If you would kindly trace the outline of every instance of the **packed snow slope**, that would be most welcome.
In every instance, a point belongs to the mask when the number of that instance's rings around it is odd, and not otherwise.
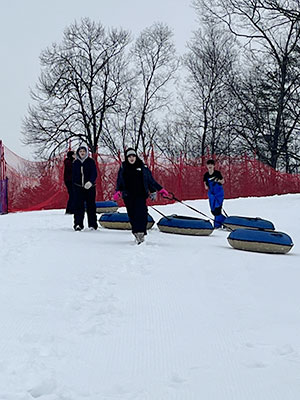
[[[160,233],[155,224],[142,245],[136,245],[129,231],[106,230],[74,232],[72,228],[72,217],[64,214],[64,210],[19,213],[0,216],[0,400],[7,400],[299,400],[300,394],[300,220],[299,216],[300,194],[269,197],[226,200],[224,206],[228,214],[259,217],[271,220],[278,231],[283,231],[291,236],[296,246],[286,255],[273,255],[239,251],[230,247],[227,241],[228,232],[219,230],[207,237],[195,237]],[[199,216],[179,203],[157,207],[162,213]],[[209,215],[208,201],[202,200],[187,203]],[[149,208],[156,222],[161,216]]]

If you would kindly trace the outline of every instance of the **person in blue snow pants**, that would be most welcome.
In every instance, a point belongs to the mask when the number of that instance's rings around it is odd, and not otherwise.
[[[208,192],[208,197],[211,211],[214,216],[214,228],[220,228],[226,217],[222,213],[222,207],[224,199],[224,191],[223,189],[224,179],[220,171],[215,170],[215,161],[211,159],[206,162],[208,171],[204,174],[203,179],[205,188]]]

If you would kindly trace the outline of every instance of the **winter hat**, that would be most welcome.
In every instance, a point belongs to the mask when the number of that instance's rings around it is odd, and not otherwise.
[[[132,148],[127,148],[129,149],[126,149],[125,153],[125,157],[127,158],[132,155],[137,156],[137,155],[136,151]]]

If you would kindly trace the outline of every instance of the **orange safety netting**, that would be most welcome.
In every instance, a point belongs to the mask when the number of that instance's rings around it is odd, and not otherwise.
[[[35,162],[26,160],[18,156],[6,147],[2,146],[3,153],[1,171],[4,176],[0,177],[1,182],[8,181],[7,187],[3,184],[7,192],[8,212],[48,209],[60,209],[66,207],[68,195],[64,184],[63,175],[65,154],[45,162]],[[269,195],[300,192],[300,174],[287,174],[276,171],[256,160],[245,156],[239,157],[218,157],[216,168],[221,171],[225,179],[224,189],[226,198],[231,198],[255,196],[269,196]],[[185,200],[207,198],[203,183],[203,176],[206,171],[205,163],[207,159],[188,160],[181,158],[177,161],[160,157],[156,157],[152,154],[147,163],[151,170],[155,179],[165,188],[175,194],[177,198]],[[98,172],[96,201],[111,200],[115,189],[116,179],[120,163],[108,155],[100,155],[96,156]],[[163,204],[168,201],[160,198],[155,204]],[[2,192],[2,203],[4,197]]]

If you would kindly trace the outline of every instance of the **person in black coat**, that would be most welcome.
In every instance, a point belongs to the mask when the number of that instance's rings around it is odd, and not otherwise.
[[[121,196],[124,201],[132,228],[132,232],[135,237],[138,244],[142,243],[147,232],[148,212],[146,200],[150,194],[152,199],[157,192],[167,197],[168,193],[158,182],[157,184],[150,171],[147,167],[137,155],[136,151],[132,148],[128,148],[125,153],[125,160],[122,164],[118,172],[116,191],[113,197],[116,202]]]
[[[83,222],[84,220],[85,204],[86,208],[89,228],[97,230],[96,205],[95,201],[96,195],[96,186],[97,171],[95,162],[92,158],[88,156],[88,149],[84,146],[80,146],[76,153],[77,158],[73,163],[72,175],[74,195],[74,229],[78,231],[82,230],[84,226]]]
[[[68,193],[69,196],[66,209],[66,214],[73,214],[74,212],[73,186],[72,179],[72,165],[75,158],[75,156],[74,151],[69,151],[68,150],[66,159],[64,161],[64,182],[66,186]]]

